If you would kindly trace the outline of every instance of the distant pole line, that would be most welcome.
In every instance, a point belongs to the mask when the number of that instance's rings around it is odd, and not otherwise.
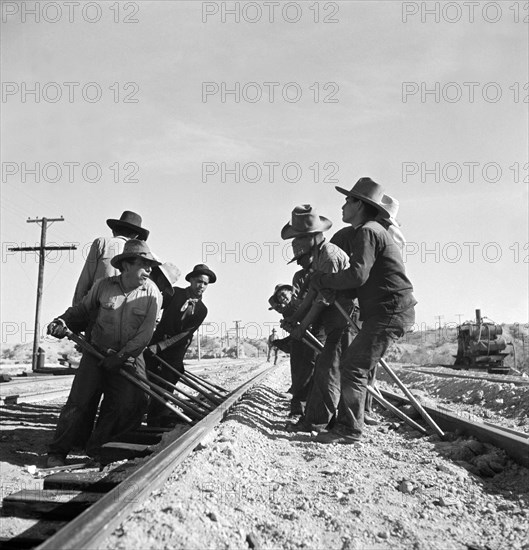
[[[239,323],[241,322],[240,320],[236,320],[235,322],[234,320],[235,325],[236,337],[236,358],[239,358]]]
[[[439,334],[440,336],[441,334],[441,328],[442,330],[441,320],[445,318],[444,317],[443,315],[439,315],[437,316],[433,316],[438,320],[439,326],[439,330],[438,328]]]
[[[41,224],[41,238],[39,247],[23,247],[9,248],[9,251],[17,251],[22,252],[30,251],[39,253],[39,263],[36,306],[34,332],[32,360],[32,371],[35,372],[38,370],[38,352],[40,340],[40,319],[43,288],[43,283],[45,259],[45,255],[47,251],[58,250],[76,250],[76,245],[64,246],[46,246],[47,227],[54,222],[64,221],[63,215],[61,218],[42,218],[28,219],[26,223],[36,223]]]

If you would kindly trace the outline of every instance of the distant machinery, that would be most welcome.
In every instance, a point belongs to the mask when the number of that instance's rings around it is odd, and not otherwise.
[[[458,349],[454,365],[455,367],[464,369],[473,368],[486,369],[490,373],[507,374],[511,368],[503,365],[505,359],[509,354],[504,351],[508,344],[502,336],[503,330],[501,326],[490,321],[485,321],[481,316],[481,310],[476,308],[476,320],[462,323],[458,328]]]

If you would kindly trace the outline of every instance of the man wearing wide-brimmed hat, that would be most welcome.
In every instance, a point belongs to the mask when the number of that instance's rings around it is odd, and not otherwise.
[[[342,337],[347,324],[334,305],[334,301],[338,299],[346,309],[350,308],[351,300],[336,296],[335,291],[309,291],[295,313],[287,321],[292,326],[291,336],[299,341],[310,326],[324,344],[323,349],[316,361],[313,376],[312,384],[305,409],[304,417],[295,425],[295,429],[301,431],[321,430],[327,427],[335,415],[340,395],[339,370]],[[326,241],[322,233],[332,227],[332,222],[323,216],[319,216],[311,205],[301,205],[293,209],[290,223],[284,225],[281,235],[284,239],[293,238],[294,260],[305,269],[333,273],[337,273],[347,268],[349,264],[347,256],[340,248]]]
[[[335,188],[347,197],[342,208],[342,219],[354,228],[349,245],[350,254],[350,267],[340,273],[332,274],[317,272],[312,276],[311,287],[317,289],[356,290],[360,308],[360,318],[363,324],[353,342],[343,355],[341,365],[341,395],[336,424],[332,430],[319,434],[316,440],[325,443],[353,443],[359,440],[363,432],[366,389],[369,373],[373,370],[391,342],[402,336],[413,325],[415,317],[414,308],[416,301],[413,295],[413,287],[406,275],[401,255],[397,245],[377,218],[389,219],[390,215],[383,201],[384,188],[370,178],[361,178],[349,191],[339,187]]]
[[[214,272],[205,264],[197,264],[185,278],[190,284],[187,288],[173,287],[173,295],[164,295],[162,317],[156,329],[148,349],[168,363],[178,371],[184,372],[184,366],[183,362],[185,354],[192,341],[194,334],[206,318],[208,311],[202,300],[203,295],[209,284],[215,283],[217,278]],[[148,423],[152,426],[162,426],[167,425],[169,421],[168,414],[164,406],[156,401],[150,401],[148,415]],[[178,374],[164,366],[158,364],[158,361],[147,353],[147,368],[165,379],[173,385],[179,380]],[[175,342],[170,342],[179,336]]]
[[[268,302],[270,306],[268,310],[274,310],[283,315],[289,310],[292,301],[293,287],[288,284],[280,283],[275,286],[273,294],[269,297]],[[290,335],[285,338],[278,338],[276,329],[273,328],[267,342],[268,348],[267,357],[267,361],[270,361],[271,354],[273,349],[274,355],[274,365],[277,365],[278,353],[279,350],[290,355],[291,341]]]
[[[406,242],[397,220],[397,216],[399,209],[399,201],[390,195],[384,194],[381,201],[384,210],[378,212],[375,220],[383,226],[388,232],[390,236],[398,246],[401,253]],[[347,226],[334,234],[330,241],[341,248],[350,256],[353,252],[352,247],[354,240],[354,235],[359,227]],[[373,400],[372,396],[369,392],[366,396],[364,418],[364,424],[376,425],[379,422],[371,415],[373,408]],[[369,371],[368,380],[368,385],[374,388],[376,381],[377,365]],[[359,309],[356,307],[352,314],[352,318],[358,326],[362,325],[359,319]],[[357,331],[353,330],[352,336],[356,336]]]
[[[120,275],[99,279],[79,304],[71,307],[48,326],[48,334],[60,338],[65,337],[65,326],[76,332],[84,329],[89,322],[93,322],[89,343],[108,356],[101,362],[89,353],[84,353],[74,379],[68,400],[61,413],[53,441],[49,446],[48,467],[64,465],[64,459],[74,444],[85,443],[88,454],[97,454],[99,447],[113,437],[140,424],[146,405],[146,398],[143,392],[119,374],[119,369],[125,366],[145,376],[145,365],[142,353],[152,337],[162,301],[160,292],[149,277],[152,267],[159,264],[144,241],[133,239],[126,242],[122,253],[112,258],[112,265],[120,271]],[[92,433],[95,412],[93,406],[104,395],[97,424]],[[84,433],[87,422],[90,426],[88,441],[79,441],[79,433]]]
[[[92,243],[80,276],[75,289],[72,305],[79,303],[92,287],[96,280],[100,278],[118,275],[119,271],[111,265],[111,259],[122,252],[125,244],[128,239],[137,239],[146,241],[149,234],[148,230],[142,227],[142,217],[133,211],[124,211],[119,219],[108,219],[107,224],[112,231],[113,237],[100,237],[94,240]]]

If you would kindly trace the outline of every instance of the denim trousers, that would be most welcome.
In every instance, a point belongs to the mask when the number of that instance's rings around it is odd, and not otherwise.
[[[147,398],[143,391],[116,372],[111,372],[99,366],[99,359],[85,353],[82,358],[72,384],[68,399],[60,414],[53,440],[48,446],[48,453],[67,455],[73,446],[86,441],[86,451],[91,454],[102,445],[122,433],[134,429],[140,425],[146,408]],[[145,377],[145,365],[141,354],[134,363],[133,370]],[[98,420],[94,429],[95,412],[100,395],[103,395]]]
[[[327,425],[335,418],[340,397],[340,361],[343,349],[345,349],[344,342],[348,342],[347,322],[335,306],[329,306],[327,310],[323,312],[318,323],[314,327],[314,334],[324,345],[323,349],[316,359],[312,385],[308,398],[305,411],[305,423],[316,425]]]
[[[341,380],[341,393],[335,429],[343,434],[361,436],[364,425],[364,412],[368,381],[373,375],[375,368],[391,343],[404,335],[413,325],[415,318],[414,306],[402,312],[376,315],[364,320],[362,327],[350,346],[343,355],[340,366]]]
[[[299,340],[291,339],[290,358],[291,382],[291,386],[290,390],[292,395],[292,400],[298,403],[307,401],[312,383],[316,354],[314,350],[306,344]]]

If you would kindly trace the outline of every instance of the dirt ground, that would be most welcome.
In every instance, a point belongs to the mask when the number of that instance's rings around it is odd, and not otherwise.
[[[176,548],[189,549],[248,548],[275,549],[395,549],[529,549],[529,471],[508,459],[501,451],[466,438],[442,443],[435,435],[424,438],[378,408],[379,427],[368,427],[361,443],[349,446],[315,444],[309,434],[295,434],[284,431],[289,409],[289,378],[288,359],[282,361],[274,373],[258,386],[253,388],[184,464],[177,468],[163,488],[138,504],[132,514],[107,538],[102,549]],[[4,407],[9,431],[2,431],[1,469],[4,495],[24,487],[36,488],[42,481],[20,468],[25,464],[38,464],[60,408],[57,404]],[[454,408],[471,407],[473,414],[522,430],[529,400],[529,390],[472,381],[472,387],[445,380],[399,370],[399,374],[416,393],[448,403]],[[234,388],[245,368],[226,365],[215,367],[215,382]],[[0,517],[0,534],[7,537],[12,528]],[[507,396],[516,401],[513,408]]]
[[[361,444],[349,446],[315,444],[309,436],[284,432],[288,411],[288,400],[283,392],[288,386],[288,364],[286,360],[272,377],[250,392],[204,445],[174,473],[163,489],[138,505],[132,515],[106,540],[105,549],[168,548],[202,549],[235,548],[289,549],[368,549],[472,549],[529,548],[529,471],[508,460],[501,452],[467,439],[460,439],[450,443],[440,442],[436,436],[421,437],[383,412],[380,426],[368,428]],[[501,472],[484,477],[477,472],[476,457],[497,465]]]

